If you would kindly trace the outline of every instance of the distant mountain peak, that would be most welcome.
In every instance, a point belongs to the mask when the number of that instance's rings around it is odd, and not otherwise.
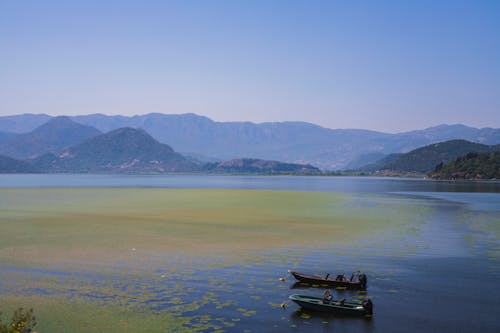
[[[426,129],[436,129],[453,128],[472,128],[472,127],[464,125],[464,124],[457,123],[455,124],[441,124],[427,128]]]
[[[101,134],[101,132],[93,127],[77,123],[73,121],[68,117],[62,116],[50,118],[47,122],[39,126],[29,133],[20,134],[1,145],[0,146],[0,153],[16,158],[32,158],[48,152],[58,153],[65,148],[83,141],[91,137]]]
[[[170,146],[160,143],[143,130],[129,127],[123,127],[89,139],[84,142],[67,149],[61,153],[53,170],[58,170],[80,172],[121,172],[144,173],[161,173],[175,171],[186,171],[195,170],[198,166],[173,150]]]
[[[75,122],[70,118],[66,116],[58,116],[53,118],[52,118],[45,123],[34,129],[31,133],[38,133],[45,132],[49,133],[58,132],[66,134],[75,134],[74,131],[85,132],[85,136],[91,136],[101,134],[101,132],[95,128],[91,126],[86,125]]]
[[[146,131],[140,128],[124,127],[116,129],[104,134],[104,135],[109,136],[115,136],[113,135],[120,136],[124,135],[129,136],[137,136],[148,137],[154,140]]]
[[[105,146],[113,146],[117,149],[121,149],[124,151],[130,151],[134,149],[139,150],[143,147],[149,147],[153,146],[159,148],[164,152],[173,153],[174,151],[169,145],[160,143],[156,140],[144,130],[139,128],[123,127],[93,138],[82,144],[97,142]]]
[[[46,124],[55,123],[73,123],[73,122],[70,117],[62,115],[63,116],[56,116],[50,119]]]

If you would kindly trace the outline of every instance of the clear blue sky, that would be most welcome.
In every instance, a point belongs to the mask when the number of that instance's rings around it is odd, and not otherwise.
[[[479,127],[500,127],[500,1],[443,1],[354,1],[273,0],[259,1],[100,1],[0,0],[0,115],[25,113],[72,114],[104,113],[109,114],[182,113],[193,112],[220,121],[271,121],[302,120],[333,128],[362,128],[392,132],[424,128],[443,123],[459,123]]]

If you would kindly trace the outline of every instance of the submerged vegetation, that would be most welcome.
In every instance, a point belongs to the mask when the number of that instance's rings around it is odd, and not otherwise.
[[[33,313],[33,309],[26,310],[22,307],[15,310],[12,318],[8,321],[3,322],[2,318],[2,314],[0,312],[0,333],[31,333],[36,325],[36,319]]]
[[[375,206],[357,210],[356,203],[350,196],[330,193],[277,191],[229,190],[131,189],[52,189],[1,189],[0,259],[48,265],[101,265],[108,266],[119,261],[139,263],[143,260],[151,261],[167,256],[229,255],[238,259],[249,252],[292,245],[297,246],[340,242],[371,234],[375,231],[405,223],[405,219],[400,219],[399,210],[387,219],[380,207]]]
[[[414,198],[380,194],[360,194],[259,190],[217,190],[142,188],[0,188],[0,296],[3,313],[10,313],[25,304],[35,307],[39,321],[36,327],[38,332],[191,332],[266,331],[290,331],[308,317],[287,312],[285,303],[290,292],[290,286],[286,271],[307,262],[312,270],[320,272],[341,267],[354,271],[360,269],[359,262],[346,262],[346,257],[365,260],[362,268],[376,281],[395,273],[378,267],[374,273],[371,256],[398,256],[415,250],[415,245],[407,237],[426,243],[419,235],[425,227],[425,217],[432,212],[432,206],[416,204]],[[352,297],[378,297],[369,291]]]
[[[403,228],[419,214],[414,208],[403,201],[390,208],[393,199],[355,196],[333,193],[255,190],[127,189],[115,188],[51,188],[19,189],[0,189],[0,262],[3,268],[0,272],[0,293],[2,301],[11,310],[25,303],[37,308],[40,332],[138,332],[142,331],[193,332],[222,332],[234,326],[249,325],[261,309],[252,305],[274,301],[279,305],[270,308],[278,308],[281,301],[269,296],[269,291],[281,290],[283,301],[288,293],[288,287],[274,278],[257,283],[238,269],[231,274],[231,283],[243,284],[251,295],[235,293],[228,282],[220,279],[220,270],[233,266],[250,267],[263,261],[289,266],[304,247],[322,247],[365,239],[387,229],[397,230]],[[201,282],[209,284],[209,290],[202,291],[192,288]],[[385,207],[373,204],[373,200],[386,202]],[[207,316],[207,308],[219,314],[215,316]],[[203,277],[197,275],[198,270],[203,270]],[[289,325],[284,316],[282,325]]]

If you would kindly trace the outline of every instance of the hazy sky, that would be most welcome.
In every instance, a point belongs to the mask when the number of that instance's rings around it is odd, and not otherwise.
[[[500,1],[438,1],[379,1],[316,1],[312,0],[218,1],[101,1],[0,0],[0,115],[25,113],[72,114],[104,113],[109,114],[182,113],[193,112],[220,121],[271,121],[302,120],[333,128],[362,128],[393,132],[424,128],[443,123],[459,123],[479,127],[500,127]]]

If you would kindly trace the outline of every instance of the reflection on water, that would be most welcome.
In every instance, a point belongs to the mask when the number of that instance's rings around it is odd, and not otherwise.
[[[422,212],[406,230],[390,230],[374,239],[366,239],[337,244],[326,244],[318,248],[296,247],[279,248],[251,255],[237,264],[224,264],[224,258],[199,258],[193,261],[174,260],[166,256],[154,271],[148,274],[134,275],[127,273],[127,267],[116,266],[115,271],[110,273],[52,271],[14,267],[4,264],[0,267],[0,294],[55,295],[95,300],[103,304],[141,305],[152,311],[170,311],[178,316],[191,318],[188,324],[205,332],[329,332],[333,331],[362,332],[499,332],[498,303],[500,296],[497,285],[500,280],[500,262],[490,252],[500,245],[494,233],[500,222],[499,183],[449,182],[434,182],[419,180],[334,177],[297,177],[135,176],[115,176],[34,175],[8,179],[2,176],[2,186],[98,186],[259,188],[350,192],[359,197],[357,210],[374,201],[366,201],[364,193],[383,193],[394,198],[393,204],[422,206]],[[374,305],[374,314],[371,320],[302,311],[287,299],[290,294],[299,292],[320,297],[324,289],[301,286],[287,272],[289,268],[306,273],[326,274],[347,273],[360,270],[368,275],[368,290],[364,292],[353,290],[335,290],[336,297],[357,300],[372,298]]]
[[[434,198],[442,200],[458,202],[467,205],[467,209],[471,210],[482,211],[500,211],[500,193],[462,192],[430,192],[422,191],[420,192],[394,192],[397,193],[407,195],[421,196],[430,198]]]

